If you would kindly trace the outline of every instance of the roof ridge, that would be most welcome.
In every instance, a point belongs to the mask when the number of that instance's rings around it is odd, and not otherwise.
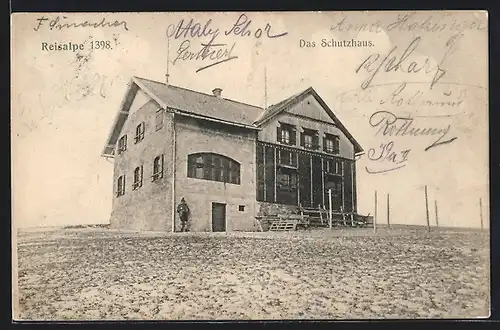
[[[184,90],[203,95],[212,97],[216,97],[214,95],[198,91],[184,87],[176,85],[167,84],[162,82],[146,78],[138,77],[139,76],[134,76],[134,77],[142,80],[146,80],[151,82],[160,84],[168,88],[170,88],[170,87]],[[264,110],[263,108],[249,103],[244,102],[226,98],[222,98],[227,101],[244,105],[249,106],[256,108],[260,110]]]

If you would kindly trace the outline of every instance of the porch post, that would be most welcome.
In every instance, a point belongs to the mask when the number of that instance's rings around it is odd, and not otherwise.
[[[330,189],[328,190],[329,200],[329,228],[332,229],[332,190]]]
[[[324,175],[324,159],[321,157],[320,156],[321,162],[321,168],[322,186],[322,191],[321,189],[322,195],[322,201],[323,207],[326,203],[325,202],[325,196]]]
[[[274,147],[274,202],[278,201],[277,200],[277,149],[278,148]]]
[[[310,195],[311,207],[315,207],[313,197],[313,168],[312,155],[308,155],[310,156]]]

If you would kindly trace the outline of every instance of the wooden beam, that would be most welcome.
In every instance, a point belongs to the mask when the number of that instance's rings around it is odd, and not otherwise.
[[[435,212],[436,226],[439,227],[439,222],[438,211],[438,207],[437,200],[434,201],[435,208]]]
[[[267,187],[266,174],[267,170],[266,163],[266,146],[264,145],[262,145],[263,155],[263,166],[264,170],[263,179],[263,187],[264,185],[263,192],[263,200],[266,201],[267,201]]]
[[[427,186],[426,184],[424,188],[425,190],[425,200],[426,210],[426,214],[427,228],[429,232],[430,230],[430,225],[429,214],[428,199]]]
[[[373,224],[374,228],[374,232],[375,234],[377,230],[376,226],[377,218],[377,203],[378,205],[377,198],[377,192],[375,189],[375,193],[374,200],[375,198],[374,209],[374,217]]]
[[[480,215],[481,229],[484,229],[483,218],[482,202],[482,200],[483,199],[479,198],[479,201]]]
[[[324,160],[323,158],[319,158],[321,159],[321,172],[322,184],[321,191],[323,207],[326,203],[325,198],[325,190],[324,179],[325,181],[324,174]]]
[[[274,200],[276,203],[277,199],[277,148],[274,148]]]
[[[297,171],[296,175],[297,175],[296,179],[297,185],[297,192],[296,197],[297,201],[297,205],[301,206],[300,197],[300,175],[299,162],[298,153],[296,153],[296,157]]]
[[[351,175],[351,199],[352,213],[356,212],[355,211],[354,198],[354,163],[352,162],[350,163]]]
[[[388,192],[387,197],[387,223],[389,229],[390,227],[390,196]]]
[[[310,165],[310,195],[311,207],[315,207],[314,203],[313,194],[313,168],[312,155],[309,155]]]

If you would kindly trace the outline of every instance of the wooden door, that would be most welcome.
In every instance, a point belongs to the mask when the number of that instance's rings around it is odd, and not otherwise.
[[[222,232],[226,231],[226,204],[218,203],[212,203],[212,231],[215,232]]]

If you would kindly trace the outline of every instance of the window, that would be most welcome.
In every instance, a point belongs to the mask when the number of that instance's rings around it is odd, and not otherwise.
[[[325,159],[325,166],[324,170],[326,173],[333,174],[341,175],[342,173],[342,162],[338,160],[330,159]]]
[[[163,127],[163,123],[164,113],[163,109],[158,109],[156,113],[156,128],[157,132],[159,130]]]
[[[234,160],[222,155],[210,153],[201,153],[197,154],[192,154],[188,156],[188,177],[236,184],[240,184],[240,164]]]
[[[155,157],[153,163],[153,170],[152,181],[155,181],[161,179],[163,176],[163,172],[164,156],[162,155]]]
[[[339,152],[339,136],[329,134],[325,134],[324,141],[324,151],[330,153],[334,154],[338,154]]]
[[[283,144],[290,145],[295,145],[296,143],[296,131],[295,126],[288,124],[282,123],[281,122],[277,128],[277,138],[278,142]]]
[[[125,176],[123,175],[121,176],[119,176],[117,183],[117,189],[116,193],[117,197],[121,196],[125,194]]]
[[[281,142],[286,144],[290,144],[290,130],[286,129],[282,129],[281,132]]]
[[[290,150],[282,150],[278,149],[278,164],[293,167],[297,167],[297,158],[296,153]]]
[[[318,131],[304,128],[302,133],[301,131],[301,134],[300,139],[301,139],[300,143],[302,147],[309,149],[318,149],[319,147],[319,138]]]
[[[138,125],[137,126],[136,128],[135,143],[137,143],[143,140],[144,139],[145,127],[145,123],[143,122]]]
[[[277,188],[281,191],[295,191],[297,188],[297,174],[291,171],[284,169],[280,169],[277,174],[277,183],[278,187]]]
[[[239,205],[239,210],[240,212],[244,212],[245,210],[245,205]]]
[[[134,169],[134,175],[133,190],[140,189],[138,188],[142,187],[143,177],[143,167],[142,165]]]
[[[120,154],[126,150],[127,144],[127,135],[125,135],[121,137],[118,142],[118,154]]]

